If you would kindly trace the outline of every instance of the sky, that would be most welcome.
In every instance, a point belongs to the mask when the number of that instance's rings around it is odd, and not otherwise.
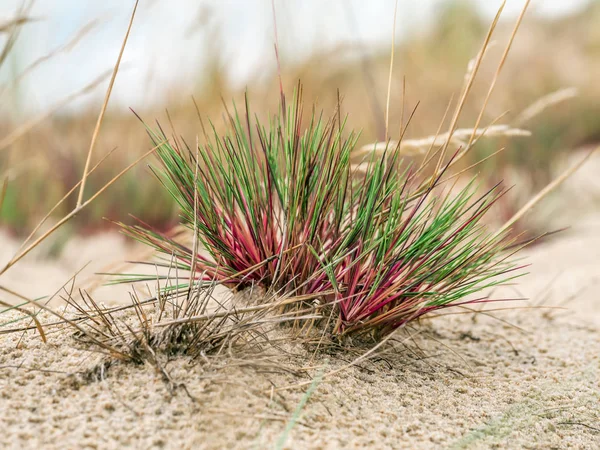
[[[211,57],[216,54],[225,62],[229,80],[236,86],[242,86],[262,73],[273,70],[275,64],[273,15],[271,0],[223,0],[219,1],[179,0],[141,0],[112,98],[112,105],[141,109],[163,99],[175,87],[192,92],[202,80],[202,73]],[[26,114],[34,110],[44,110],[112,68],[118,54],[134,1],[126,0],[83,1],[79,0],[37,0],[29,14],[37,20],[24,27],[8,64],[0,68],[0,84],[9,82],[33,61],[68,43],[86,26],[92,27],[69,51],[64,51],[38,67],[19,82],[18,89],[11,89],[13,110]],[[282,62],[306,58],[316,49],[327,50],[342,44],[360,44],[367,48],[380,48],[390,45],[395,0],[366,1],[362,0],[274,0]],[[396,39],[426,26],[443,0],[398,0]],[[587,0],[532,0],[531,14],[555,15],[566,14],[584,6]],[[0,23],[13,15],[23,0],[0,0]],[[484,16],[491,20],[501,2],[497,0],[474,0]],[[508,0],[503,17],[514,20],[526,0]],[[71,106],[77,108],[102,99],[102,88]]]

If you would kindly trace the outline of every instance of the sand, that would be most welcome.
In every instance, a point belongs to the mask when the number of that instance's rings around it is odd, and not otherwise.
[[[530,301],[497,305],[493,307],[561,306],[567,309],[533,308],[493,312],[495,318],[483,315],[464,314],[441,317],[397,335],[395,344],[382,358],[367,361],[329,376],[357,355],[346,353],[320,353],[311,361],[312,353],[300,344],[286,343],[283,347],[266,349],[258,365],[236,354],[206,360],[181,357],[160,361],[173,382],[168,384],[154,366],[114,363],[107,367],[99,364],[107,358],[81,349],[68,331],[50,334],[48,344],[43,344],[35,332],[0,336],[0,448],[276,448],[279,443],[285,448],[477,448],[594,449],[600,446],[600,302],[597,293],[600,286],[600,216],[590,216],[563,235],[527,251],[526,258],[532,265],[530,275],[497,296],[529,296]],[[57,272],[55,263],[30,258],[15,277],[5,279],[11,286],[29,289],[28,294],[37,295],[36,286],[49,289],[69,276]],[[106,248],[109,242],[112,254],[125,255],[130,251],[118,237],[107,235],[88,243],[91,248]],[[75,252],[80,260],[63,265],[61,270],[72,270],[86,258],[82,242]],[[122,292],[106,290],[103,297],[122,302]],[[300,388],[284,389],[305,382]]]

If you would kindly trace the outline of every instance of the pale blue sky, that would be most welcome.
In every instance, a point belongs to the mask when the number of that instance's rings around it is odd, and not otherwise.
[[[252,77],[273,68],[273,24],[270,0],[225,0],[219,1],[167,0],[141,0],[136,20],[124,58],[124,70],[120,73],[113,97],[114,105],[141,109],[151,101],[160,101],[168,90],[177,87],[192,91],[199,81],[206,59],[207,50],[218,52],[227,63],[228,74],[233,83],[243,85]],[[133,3],[129,0],[37,0],[31,14],[40,20],[25,27],[12,60],[0,73],[0,82],[11,78],[11,72],[68,41],[86,23],[98,18],[99,23],[75,48],[41,66],[23,81],[18,92],[18,109],[41,109],[83,86],[114,63]],[[275,0],[281,50],[284,57],[304,58],[317,48],[329,48],[344,43],[360,42],[371,49],[389,45],[395,0],[364,1],[360,0],[315,0],[291,1]],[[397,37],[426,25],[441,0],[399,0]],[[562,14],[583,6],[587,0],[532,0],[532,14]],[[0,5],[0,22],[13,14],[21,0],[1,0]],[[475,2],[486,16],[492,17],[501,1],[497,0],[480,0]],[[524,0],[508,0],[504,18],[514,18],[522,7]],[[79,104],[100,100],[103,95],[100,91]],[[212,30],[219,28],[220,39],[216,39]]]

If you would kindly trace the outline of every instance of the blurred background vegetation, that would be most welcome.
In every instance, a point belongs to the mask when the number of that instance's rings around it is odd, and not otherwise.
[[[550,17],[530,14],[523,24],[484,117],[484,125],[495,120],[532,131],[532,137],[482,140],[466,165],[506,145],[507,150],[480,169],[489,176],[490,184],[502,180],[520,186],[503,207],[507,217],[552,178],[557,167],[574,152],[600,142],[600,1],[591,1],[582,9],[569,14]],[[0,215],[0,227],[20,236],[27,233],[80,178],[100,105],[91,101],[76,108],[67,107],[30,112],[19,102],[22,70],[36,71],[38,65],[55,65],[54,54],[37,54],[34,65],[16,70],[20,46],[10,44],[15,28],[0,30],[0,49],[6,62],[0,68],[4,73],[0,87],[0,182],[7,180],[4,203]],[[390,137],[398,138],[402,111],[418,107],[406,134],[409,139],[435,134],[450,101],[458,96],[470,60],[476,56],[491,20],[482,16],[476,1],[453,0],[438,3],[428,26],[411,28],[410,32],[397,39],[390,111]],[[328,112],[334,111],[339,89],[350,128],[361,129],[360,146],[384,139],[384,116],[391,45],[373,45],[357,41],[321,48],[315,44],[304,58],[293,58],[293,46],[287,45],[281,55],[282,77],[286,90],[291,91],[299,79],[303,83],[306,104],[314,104]],[[190,52],[190,59],[202,52],[204,64],[196,82],[169,86],[167,95],[136,110],[148,123],[158,119],[165,129],[173,128],[191,144],[201,132],[192,95],[202,116],[222,128],[223,99],[241,104],[247,88],[253,111],[263,114],[276,110],[280,94],[274,57],[243,86],[232,82],[227,70],[231,60],[219,50],[226,37],[218,21],[211,17],[210,6],[202,6],[197,25],[204,34],[203,47]],[[147,168],[146,162],[137,166],[66,227],[62,236],[75,232],[90,233],[111,226],[103,217],[126,222],[130,213],[163,230],[177,222],[175,206]],[[110,108],[100,133],[95,162],[113,148],[118,148],[88,182],[88,192],[94,192],[123,167],[149,148],[150,143],[139,120],[126,108]],[[489,51],[459,126],[468,128],[474,124],[514,21],[502,21],[494,38],[498,43]],[[564,99],[527,121],[521,113],[546,95],[569,88]],[[63,52],[68,52],[95,32],[84,27],[72,33]],[[18,25],[17,40],[27,40],[28,32],[43,17]],[[55,214],[60,215],[73,209],[76,197],[70,198]],[[101,93],[107,81],[94,82],[92,78],[86,81]],[[285,39],[286,28],[279,26],[279,39]],[[108,66],[114,63],[112,56],[105,61]],[[152,59],[160,66],[160,54]],[[353,10],[355,20],[362,13]]]

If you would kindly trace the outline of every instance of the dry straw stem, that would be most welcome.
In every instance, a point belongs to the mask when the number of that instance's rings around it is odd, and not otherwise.
[[[127,42],[133,23],[139,0],[136,0],[125,36],[116,63],[114,67],[109,85],[105,97],[92,137],[87,157],[77,201],[78,208],[82,204],[85,187],[92,155],[100,129],[108,104],[119,68],[120,64]]]
[[[33,18],[25,16],[21,16],[13,19],[0,22],[0,34],[10,33],[16,28],[26,24],[38,20]]]
[[[280,92],[283,100],[283,92],[284,92],[282,79],[281,72],[281,67],[279,55],[279,45],[277,25],[275,5],[275,0],[272,0],[271,4],[272,10],[273,19],[274,33],[275,40],[274,47],[276,59],[278,73],[278,77]]]
[[[125,360],[129,358],[124,354],[117,351],[112,347],[107,345],[88,333],[86,329],[75,320],[71,320],[64,315],[56,311],[52,308],[42,303],[37,303],[21,295],[17,294],[18,297],[36,305],[40,309],[60,319],[62,324],[67,324],[81,333],[87,336],[97,345],[110,353],[114,356]],[[28,315],[36,322],[36,326],[43,340],[46,341],[46,333],[34,314],[27,311],[19,307],[9,305],[10,307],[18,310]],[[1,289],[6,291],[6,287]],[[57,291],[53,297],[59,293]]]
[[[0,304],[5,306],[11,309],[14,309],[30,317],[35,323],[35,327],[38,331],[43,342],[46,343],[47,341],[46,335],[42,326],[38,319],[37,320],[36,314],[31,312],[26,309],[19,306],[16,306],[2,300],[0,300]],[[32,302],[29,299],[10,289],[0,286],[0,290],[23,300],[27,302]]]
[[[475,66],[476,60],[476,58],[472,58],[469,62],[467,66],[467,70],[464,76],[464,84],[468,83],[470,77],[473,70]],[[497,44],[497,41],[491,41],[488,46],[484,49],[483,60],[487,56],[488,52]]]
[[[0,272],[0,276],[25,256],[59,228],[73,218],[77,214],[91,203],[107,189],[138,163],[156,150],[161,145],[165,142],[161,142],[159,145],[154,147],[142,155],[133,162],[114,177],[84,203],[76,207],[31,244],[27,248],[16,255],[10,260]]]
[[[546,109],[559,103],[573,98],[577,96],[578,92],[577,88],[571,87],[558,90],[542,97],[536,101],[520,113],[515,120],[514,123],[519,126],[529,121],[540,114]]]
[[[391,93],[391,88],[393,71],[393,67],[395,48],[395,40],[396,24],[397,12],[398,0],[396,0],[395,3],[393,21],[393,27],[391,35],[391,47],[390,62],[388,82],[386,103],[385,126],[385,140],[387,141],[389,137],[389,112]]]
[[[531,136],[531,132],[527,130],[512,127],[506,124],[499,124],[495,125],[491,125],[485,128],[466,128],[456,129],[452,135],[448,133],[433,135],[418,139],[406,139],[399,142],[392,140],[388,142],[379,142],[362,146],[357,153],[360,156],[373,152],[380,153],[399,146],[400,155],[412,156],[425,154],[428,149],[445,145],[448,140],[451,145],[458,147],[463,146],[465,149],[467,143],[466,139],[473,135],[478,139],[482,137],[490,138],[495,137],[527,137]]]
[[[578,163],[568,169],[556,179],[550,183],[517,212],[517,213],[503,225],[497,233],[499,235],[508,229],[529,211],[540,201],[558,187],[572,175],[595,153],[600,149],[600,145],[591,151]]]
[[[492,42],[491,38],[498,23],[506,2],[502,3],[489,29],[481,49],[477,57],[470,61],[466,76],[466,80],[463,92],[454,113],[448,132],[438,137],[439,131],[432,137],[425,138],[423,142],[415,141],[408,141],[404,146],[405,154],[409,155],[413,152],[422,152],[420,146],[429,143],[429,147],[426,154],[426,160],[422,164],[420,170],[429,162],[428,155],[438,142],[442,147],[431,156],[439,155],[434,172],[430,178],[431,184],[435,181],[443,167],[443,162],[450,144],[456,144],[463,147],[459,154],[452,160],[452,165],[456,164],[472,148],[475,141],[484,135],[489,135],[490,130],[497,135],[529,135],[527,131],[505,125],[489,125],[483,129],[479,128],[484,112],[495,87],[497,80],[505,62],[530,1],[528,0],[525,4],[518,18],[499,63],[474,127],[467,129],[457,129],[457,124],[482,62]],[[374,149],[372,145],[367,145],[361,149],[361,153],[370,148]],[[470,135],[465,146],[464,142],[465,135]],[[458,138],[454,136],[459,132],[463,135]],[[374,148],[381,147],[381,143],[377,143]],[[400,142],[400,153],[402,154],[402,142]]]
[[[45,303],[40,303],[36,300],[32,300],[23,295],[5,287],[0,286],[0,290],[1,290],[26,302],[19,305],[12,305],[5,302],[9,309],[2,312],[3,313],[10,310],[17,310],[29,316],[34,321],[36,325],[35,327],[27,326],[15,329],[0,329],[0,334],[6,334],[14,332],[26,331],[33,329],[37,329],[39,332],[44,343],[46,339],[46,334],[43,328],[37,318],[37,313],[33,313],[22,307],[28,304],[33,304],[34,308],[37,307],[61,319],[61,321],[55,324],[64,324],[69,322],[61,314],[56,312],[47,306],[49,302],[53,299],[70,283],[74,283],[75,279],[83,269],[80,269],[56,291],[47,299]],[[2,323],[0,326],[6,325],[8,323]]]
[[[80,323],[98,318],[100,313],[96,311],[88,311],[83,314],[71,320],[74,322]],[[37,327],[27,326],[9,329],[0,329],[0,335],[34,330]],[[111,314],[131,309],[135,306],[130,304],[129,305],[107,308],[102,311],[103,314]],[[44,323],[45,328],[55,327],[69,324],[63,320],[59,320],[54,322]],[[152,297],[138,303],[143,306],[155,303],[159,301],[158,297]],[[61,290],[75,278],[73,276],[68,282],[63,285],[60,290]],[[56,293],[48,299],[51,300],[59,293]],[[25,300],[31,304],[33,301],[29,299]],[[10,309],[15,308],[11,304]]]
[[[486,36],[482,47],[473,66],[470,76],[467,82],[453,116],[448,133],[449,139],[447,139],[441,150],[434,173],[431,178],[431,183],[433,183],[442,169],[444,159],[452,137],[457,127],[459,119],[473,84],[476,77],[485,54],[485,50],[490,44],[491,38],[500,18],[506,2],[503,1],[490,27]],[[477,129],[477,125],[473,128]]]
[[[17,251],[21,251],[39,230],[43,225],[52,215],[58,208],[80,185],[82,181],[79,181],[61,198],[39,222],[22,243]],[[106,154],[90,171],[90,174],[94,172],[117,148],[114,148]]]
[[[474,125],[472,134],[463,152],[458,156],[456,160],[461,158],[471,149],[473,142],[476,137],[476,131],[479,127],[488,103],[494,90],[497,81],[504,65],[524,16],[531,0],[527,0],[516,22],[508,42],[505,48],[489,88],[477,119]],[[486,49],[490,44],[491,35],[497,24],[501,13],[505,5],[505,0],[499,10],[491,27],[483,47],[474,65],[473,70],[466,87],[458,109],[449,134],[450,138],[446,143],[438,161],[438,165],[435,172],[436,176],[438,174],[447,149],[458,119],[474,80],[480,65],[485,55]]]
[[[8,176],[4,176],[0,185],[0,215],[2,212],[2,210],[8,185]]]
[[[317,299],[325,295],[334,293],[332,291],[289,297],[276,302],[269,302],[253,306],[240,308],[236,308],[230,311],[223,311],[204,314],[166,321],[162,321],[156,324],[157,327],[165,327],[178,324],[201,322],[216,318],[225,318],[233,314],[266,311],[274,311],[288,305],[297,304],[311,300]]]
[[[38,66],[62,53],[71,51],[98,23],[98,19],[95,19],[86,24],[82,27],[80,29],[69,42],[54,49],[48,53],[40,57],[26,67],[22,72],[17,75],[15,79],[10,80],[10,85],[15,86],[24,78],[38,67]],[[4,92],[9,84],[7,81],[3,89],[0,89],[0,97]]]
[[[0,141],[0,151],[4,150],[9,147],[15,142],[26,134],[57,111],[81,96],[90,92],[106,79],[108,72],[98,77],[90,83],[81,89],[69,95],[57,103],[52,107],[18,127],[2,139]]]
[[[0,67],[2,66],[13,47],[17,39],[22,25],[26,23],[26,19],[29,15],[29,11],[33,5],[33,1],[26,2],[24,1],[18,11],[14,20],[8,21],[6,30],[4,32],[8,33],[8,36],[2,49],[0,52]]]
[[[122,271],[131,265],[131,260],[149,260],[155,251],[152,249],[142,249],[136,251],[134,255],[130,256],[127,261],[114,261],[100,268],[98,272],[102,273]],[[99,273],[96,273],[83,280],[80,287],[87,292],[92,293],[105,284],[106,280],[99,276]]]
[[[505,48],[491,83],[490,84],[485,100],[474,126],[475,130],[479,127],[488,103],[494,90],[501,71],[505,63],[515,38],[531,0],[527,0],[516,22],[508,42]],[[469,148],[475,138],[475,133],[473,133],[468,143],[467,148]]]

